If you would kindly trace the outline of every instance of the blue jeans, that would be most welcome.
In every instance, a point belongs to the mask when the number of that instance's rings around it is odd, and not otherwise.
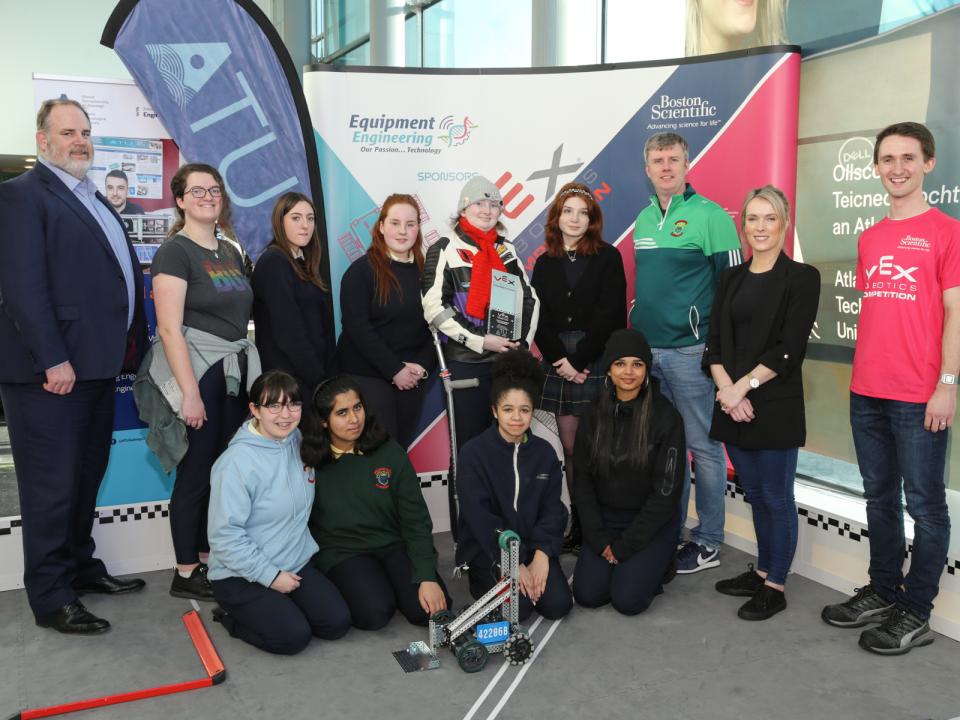
[[[704,344],[672,349],[653,348],[653,376],[660,380],[662,393],[676,408],[682,417],[687,446],[692,453],[696,472],[696,507],[700,523],[690,534],[694,541],[711,549],[718,549],[724,539],[726,463],[722,444],[709,438],[716,390],[713,381],[700,369]],[[690,490],[690,463],[685,463],[684,490],[681,505],[681,527],[685,524]]]
[[[950,524],[945,494],[944,474],[948,435],[946,431],[933,433],[923,429],[925,404],[873,398],[850,393],[850,414],[852,431],[867,504],[866,508],[870,545],[869,577],[879,595],[890,602],[896,602],[921,618],[929,618],[945,563],[949,542]],[[910,572],[904,577],[902,567],[906,552],[903,518],[902,492],[906,493],[906,507],[915,524]]]
[[[794,486],[799,449],[744,449],[728,443],[726,447],[742,485],[751,508],[758,548],[757,570],[765,572],[769,581],[781,585],[785,583],[796,549],[798,533],[798,521],[794,493]]]

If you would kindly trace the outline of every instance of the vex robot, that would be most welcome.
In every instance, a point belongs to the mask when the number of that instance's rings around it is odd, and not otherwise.
[[[501,551],[501,569],[506,573],[493,588],[458,615],[448,610],[435,613],[429,623],[429,642],[431,651],[446,647],[454,654],[461,669],[469,673],[478,672],[484,668],[491,653],[502,652],[511,665],[521,665],[531,657],[534,648],[526,628],[519,624],[519,552],[520,538],[514,531],[503,531],[498,540]]]

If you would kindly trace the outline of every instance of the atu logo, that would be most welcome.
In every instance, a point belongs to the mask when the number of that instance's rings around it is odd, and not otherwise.
[[[146,48],[173,99],[183,111],[232,54],[228,43],[182,43],[178,44],[147,44]],[[254,207],[296,186],[298,182],[295,174],[253,196],[242,196],[230,185],[229,170],[234,162],[278,140],[270,126],[267,116],[252,90],[242,71],[234,72],[242,96],[218,110],[191,123],[191,132],[198,133],[248,108],[253,109],[260,127],[268,129],[266,133],[230,151],[221,159],[218,169],[223,176],[233,204],[243,207]]]
[[[462,145],[469,139],[471,130],[480,126],[470,121],[469,117],[465,116],[462,123],[455,123],[452,115],[448,115],[442,119],[439,125],[439,130],[445,130],[447,134],[437,135],[438,139],[443,140],[447,143],[447,147],[453,147]]]
[[[855,136],[844,141],[838,150],[837,163],[834,167],[832,175],[835,182],[846,182],[870,179],[880,179],[873,167],[873,155],[874,143],[871,139],[860,136]]]

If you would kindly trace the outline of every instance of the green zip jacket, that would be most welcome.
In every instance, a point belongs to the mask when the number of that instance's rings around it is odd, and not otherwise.
[[[389,440],[369,455],[345,454],[316,471],[316,488],[314,504],[309,521],[309,528],[319,547],[312,563],[324,573],[344,561],[362,554],[383,557],[398,549],[403,549],[411,561],[413,572],[412,583],[437,580],[437,554],[433,544],[431,518],[423,498],[418,478],[404,450],[394,440]]]
[[[741,263],[740,243],[734,223],[722,207],[699,194],[688,184],[684,193],[672,197],[665,214],[661,210],[657,197],[653,195],[649,206],[642,210],[635,221],[633,240],[636,265],[635,280],[635,302],[630,314],[630,326],[643,332],[651,346],[657,348],[673,348],[693,346],[706,341],[715,290],[722,270]]]

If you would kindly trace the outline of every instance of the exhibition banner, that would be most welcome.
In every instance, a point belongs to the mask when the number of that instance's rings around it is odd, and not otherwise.
[[[319,211],[322,207],[313,140],[297,70],[276,30],[252,0],[124,0],[118,4],[105,29],[102,44],[115,49],[188,161],[209,163],[220,170],[231,198],[236,238],[254,259],[271,240],[270,216],[277,197],[287,191],[300,191],[314,198]]]
[[[664,131],[680,132],[690,143],[690,184],[735,216],[748,189],[770,182],[779,186],[794,200],[800,62],[797,48],[766,48],[709,58],[629,65],[498,71],[442,71],[318,66],[304,78],[304,88],[316,132],[326,208],[333,295],[339,299],[339,279],[347,267],[365,253],[381,201],[393,192],[411,193],[419,200],[424,238],[427,246],[450,232],[460,188],[478,173],[496,183],[504,196],[503,220],[529,273],[542,250],[543,224],[549,203],[564,183],[578,180],[592,189],[604,212],[606,240],[619,246],[631,278],[634,266],[631,233],[636,214],[649,203],[652,189],[644,173],[643,144],[650,135]],[[436,389],[429,396],[410,455],[418,472],[445,472],[449,453],[441,394]]]

